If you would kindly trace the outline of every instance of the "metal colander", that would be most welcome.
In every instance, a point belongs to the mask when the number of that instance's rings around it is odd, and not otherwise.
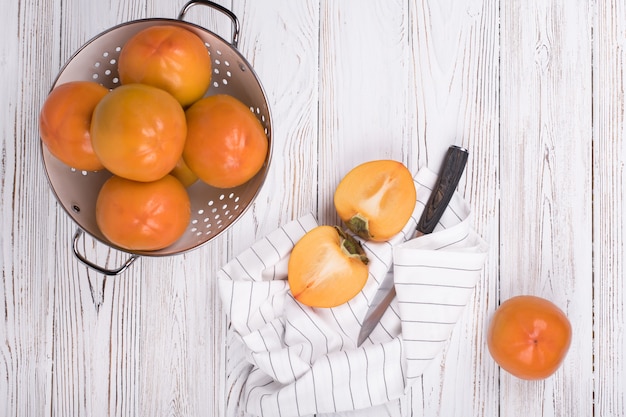
[[[199,36],[204,42],[211,56],[213,69],[212,84],[206,95],[229,94],[246,104],[263,125],[269,142],[268,153],[264,165],[258,174],[245,184],[231,189],[220,189],[212,187],[199,180],[188,189],[191,205],[191,220],[183,236],[171,246],[160,250],[145,252],[132,252],[118,247],[103,235],[96,224],[95,213],[96,198],[102,185],[112,174],[105,170],[93,172],[76,170],[62,163],[49,152],[45,146],[41,146],[44,166],[51,187],[58,201],[79,227],[74,237],[73,251],[79,260],[90,267],[108,275],[119,274],[139,256],[164,256],[178,254],[193,249],[210,241],[226,230],[249,208],[262,186],[269,168],[272,145],[272,126],[268,101],[261,84],[251,66],[237,50],[239,23],[235,15],[218,4],[202,0],[193,0],[185,4],[177,19],[155,18],[131,21],[114,27],[96,36],[80,48],[62,68],[52,87],[71,81],[80,80],[95,81],[112,90],[120,85],[117,66],[117,61],[122,48],[128,39],[140,31],[150,26],[167,24],[181,26]],[[85,232],[111,247],[131,255],[123,265],[115,269],[107,269],[91,262],[78,251],[77,239]],[[195,5],[208,6],[226,15],[232,22],[232,43],[228,42],[205,28],[183,20],[188,9]]]

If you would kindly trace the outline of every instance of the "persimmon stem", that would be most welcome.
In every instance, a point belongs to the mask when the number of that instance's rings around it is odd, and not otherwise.
[[[349,219],[346,223],[347,227],[354,233],[360,237],[364,239],[368,240],[372,238],[372,236],[369,230],[369,222],[367,218],[361,214],[357,213]]]
[[[358,257],[360,261],[368,266],[369,260],[360,242],[358,241],[352,236],[346,233],[344,230],[337,226],[333,226],[341,238],[341,243],[340,245],[342,249],[348,256],[353,257]]]

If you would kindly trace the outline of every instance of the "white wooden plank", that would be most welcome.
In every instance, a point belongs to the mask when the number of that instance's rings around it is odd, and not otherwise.
[[[486,321],[495,301],[498,281],[499,186],[498,177],[499,128],[498,124],[499,30],[499,3],[487,0],[468,2],[453,1],[411,3],[411,39],[414,52],[414,91],[417,113],[417,135],[421,147],[420,159],[422,164],[437,167],[448,145],[455,143],[465,147],[471,152],[465,174],[459,188],[473,209],[474,227],[490,244],[490,252],[483,276],[446,349],[425,373],[420,384],[412,390],[412,396],[407,401],[408,415],[476,416],[497,415],[497,372],[486,349],[485,340]]]
[[[0,299],[2,303],[3,319],[0,327],[0,380],[0,413],[11,416],[46,413],[51,403],[52,343],[53,277],[55,249],[53,244],[55,220],[48,212],[54,208],[39,158],[37,117],[39,104],[47,92],[41,88],[40,80],[56,61],[41,52],[56,49],[54,29],[44,17],[57,15],[59,9],[50,3],[34,1],[31,8],[20,7],[17,1],[3,6],[3,40],[0,44],[0,74],[2,78],[0,89],[4,98],[0,113],[1,148],[0,153],[0,211],[1,217],[0,254]]]
[[[332,2],[322,0],[320,12],[320,89],[319,168],[318,211],[321,222],[328,224],[340,224],[333,203],[334,190],[341,179],[350,169],[363,162],[376,159],[395,159],[403,162],[413,170],[418,169],[415,161],[418,155],[413,134],[414,115],[413,100],[409,95],[407,86],[410,81],[410,50],[408,46],[408,17],[406,3],[399,1],[363,4],[357,1]]]
[[[499,407],[509,415],[592,415],[593,387],[590,377],[592,364],[591,234],[592,197],[591,188],[591,76],[590,9],[587,2],[554,1],[502,2],[501,93],[501,218],[507,220],[501,224],[500,271],[501,300],[523,293],[538,295],[551,300],[561,307],[572,320],[574,336],[570,351],[563,366],[553,377],[537,382],[521,381],[502,371],[500,382],[501,402]]]
[[[623,336],[623,324],[626,320],[626,315],[624,310],[626,291],[624,280],[624,221],[626,210],[624,203],[625,188],[624,163],[626,156],[625,138],[624,89],[626,77],[624,65],[624,43],[625,5],[623,1],[596,2],[597,11],[594,15],[594,42],[593,89],[594,93],[593,120],[594,213],[593,217],[594,265],[594,347],[593,351],[594,365],[594,415],[618,416],[626,414],[626,389],[624,385],[626,370],[625,358],[626,350],[626,340]]]

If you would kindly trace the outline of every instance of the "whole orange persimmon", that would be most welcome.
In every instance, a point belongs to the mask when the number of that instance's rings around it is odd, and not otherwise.
[[[376,241],[384,241],[399,233],[409,220],[413,212],[416,202],[416,190],[411,173],[402,162],[390,160],[375,160],[358,165],[345,175],[337,187],[334,196],[334,203],[336,211],[341,219],[351,231],[364,239]]]
[[[337,227],[323,225],[312,229],[303,236],[295,245],[290,255],[288,263],[288,281],[291,292],[295,299],[306,305],[314,307],[335,307],[348,301],[358,294],[364,286],[368,277],[368,259],[360,244],[353,238]]]
[[[170,174],[179,180],[183,185],[183,186],[188,187],[195,183],[198,179],[197,175],[191,171],[187,165],[182,157],[181,157],[173,169]]]
[[[220,94],[203,98],[196,102],[186,110],[187,124],[188,131],[183,153],[183,158],[191,170],[205,183],[218,188],[231,188],[244,184],[259,172],[265,162],[269,145],[263,126],[253,113],[240,101],[230,95]]]
[[[170,173],[181,157],[186,135],[186,124],[184,111],[179,103],[168,93],[155,87],[139,84],[130,84],[118,87],[113,90],[99,102],[94,111],[91,126],[92,145],[96,154],[104,166],[114,174],[129,179],[139,181],[154,181]]]
[[[104,167],[93,150],[90,131],[92,115],[96,105],[110,91],[98,83],[87,81],[74,81],[57,86],[50,92],[41,109],[39,117],[39,128],[42,141],[52,155],[70,167],[81,170],[92,171],[100,170]]]
[[[496,362],[505,370],[518,378],[533,380],[546,378],[554,373],[559,367],[567,353],[571,342],[572,334],[571,325],[566,315],[552,302],[543,298],[529,295],[522,295],[508,299],[499,306],[492,318],[489,325],[487,339],[489,351]]]
[[[190,201],[185,188],[179,181],[170,175],[166,175],[160,179],[152,182],[139,182],[130,180],[117,176],[113,176],[106,181],[99,192],[96,203],[96,222],[104,236],[113,243],[124,249],[135,251],[148,251],[162,249],[172,244],[182,236],[190,220]]]
[[[208,50],[203,41],[197,35],[186,29],[175,25],[159,25],[146,28],[131,37],[123,47],[118,60],[118,68],[121,84],[140,83],[147,84],[166,90],[171,94],[185,107],[202,97],[208,89],[212,74],[212,65]]]

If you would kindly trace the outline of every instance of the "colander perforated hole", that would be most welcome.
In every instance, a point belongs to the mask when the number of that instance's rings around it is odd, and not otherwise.
[[[94,72],[92,74],[92,79],[96,80],[106,87],[111,88],[115,88],[119,84],[118,71],[117,67],[119,55],[122,49],[122,46],[116,46],[110,51],[104,51],[102,54],[102,59],[96,61],[93,65]]]
[[[83,176],[87,176],[89,173],[89,171],[84,170],[80,170],[80,171],[75,168],[70,168],[70,171],[74,173],[78,173]]]

